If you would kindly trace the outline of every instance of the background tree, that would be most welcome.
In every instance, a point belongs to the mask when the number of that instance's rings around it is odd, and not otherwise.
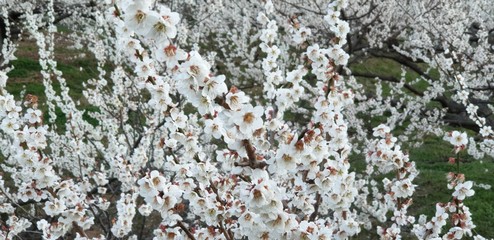
[[[250,238],[257,239],[346,238],[372,232],[383,238],[397,238],[401,236],[460,238],[466,236],[482,239],[474,230],[472,215],[463,201],[474,194],[472,181],[467,181],[461,167],[467,146],[470,154],[479,157],[484,153],[492,154],[492,90],[489,84],[491,56],[488,34],[491,22],[491,6],[482,0],[474,3],[408,2],[401,5],[394,2],[300,1],[163,1],[166,6],[154,1],[120,1],[90,2],[78,11],[67,11],[67,17],[58,22],[60,9],[67,10],[74,6],[72,1],[5,3],[1,9],[6,33],[11,33],[9,12],[19,12],[20,40],[30,38],[35,41],[44,95],[26,94],[13,95],[6,90],[17,42],[6,38],[2,45],[3,69],[0,73],[0,123],[2,166],[0,209],[2,238],[142,239],[147,238],[233,239]],[[431,132],[445,137],[453,146],[454,155],[449,159],[457,168],[447,176],[450,202],[436,205],[436,213],[429,219],[409,213],[419,171],[400,146]],[[69,27],[67,39],[79,53],[90,55],[95,64],[95,75],[83,83],[83,97],[75,100],[55,54],[58,27]],[[465,133],[443,130],[442,125],[449,118],[478,132],[479,148]],[[400,66],[399,76],[375,73],[365,68],[374,59]],[[365,152],[366,167],[358,173],[350,164],[350,156]],[[380,116],[385,124],[376,125],[368,120]],[[393,138],[392,130],[401,134]]]

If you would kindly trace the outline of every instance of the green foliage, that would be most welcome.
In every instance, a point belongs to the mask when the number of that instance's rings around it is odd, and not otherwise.
[[[14,69],[8,73],[9,78],[29,78],[35,76],[35,74],[41,70],[41,67],[36,59],[24,58],[20,58],[11,62]]]

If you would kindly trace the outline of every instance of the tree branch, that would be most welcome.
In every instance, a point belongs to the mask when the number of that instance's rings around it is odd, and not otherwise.
[[[194,236],[190,231],[181,221],[177,221],[177,225],[184,231],[189,238],[189,239],[194,240],[195,240],[195,237]]]

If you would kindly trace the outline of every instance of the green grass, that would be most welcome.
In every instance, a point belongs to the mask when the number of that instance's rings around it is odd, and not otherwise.
[[[385,76],[394,77],[398,80],[401,79],[402,70],[400,64],[392,60],[384,58],[368,58],[356,63],[350,64],[350,69],[355,73],[367,73],[380,76]],[[425,91],[429,87],[429,83],[424,80],[419,78],[420,76],[415,71],[405,68],[405,81],[410,84],[416,89],[420,91]],[[374,90],[374,85],[377,81],[374,79],[365,78],[361,77],[356,78],[368,89],[372,89],[372,93]],[[385,81],[382,81],[383,93],[386,97],[390,95],[391,88],[389,83]],[[439,72],[433,68],[428,74],[434,79],[439,79]],[[419,64],[419,65],[423,71],[427,71],[427,66],[424,64]],[[420,79],[418,81],[415,79]]]
[[[99,121],[91,117],[90,118],[89,112],[100,112],[100,109],[98,107],[92,106],[86,106],[85,109],[85,111],[83,115],[83,119],[85,120],[92,125],[95,126],[99,125]]]
[[[7,74],[9,78],[28,78],[33,76],[41,70],[41,66],[39,64],[37,60],[28,58],[20,58],[11,62],[14,69]]]

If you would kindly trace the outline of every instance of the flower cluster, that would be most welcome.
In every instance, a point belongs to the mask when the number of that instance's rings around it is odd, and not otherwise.
[[[391,221],[393,221],[392,225],[384,227],[380,226],[377,227],[377,232],[380,237],[384,239],[393,239],[401,237],[401,231],[403,227],[413,224],[416,219],[412,216],[408,215],[407,210],[413,202],[412,197],[415,191],[416,186],[412,181],[417,177],[418,173],[414,162],[410,161],[407,154],[403,153],[399,145],[397,145],[397,138],[392,136],[390,127],[382,124],[373,129],[373,135],[376,139],[368,143],[367,153],[366,157],[367,165],[366,171],[367,175],[366,184],[370,184],[369,186],[371,193],[366,187],[356,202],[364,211],[363,217],[375,217],[380,223],[385,223],[388,219],[387,215],[388,211],[392,211]],[[391,180],[385,177],[382,181],[382,186],[385,192],[381,192],[377,182],[370,176],[381,174],[387,174],[393,172],[395,177]],[[368,203],[368,195],[371,195],[373,200]],[[369,224],[365,227],[369,228]]]
[[[114,224],[111,229],[113,235],[120,238],[125,236],[132,231],[133,221],[134,215],[136,214],[135,201],[135,195],[126,194],[126,195],[122,194],[120,198],[117,202],[117,206],[118,218]]]
[[[452,161],[457,163],[457,173],[450,172],[447,176],[449,190],[454,188],[452,195],[452,200],[446,203],[437,203],[435,215],[427,223],[425,215],[421,215],[418,221],[418,223],[413,226],[413,232],[418,238],[425,239],[439,238],[443,227],[447,225],[448,217],[450,220],[451,227],[447,233],[442,236],[443,239],[462,239],[465,235],[471,237],[473,236],[472,230],[476,227],[473,223],[470,210],[464,203],[465,198],[473,196],[475,191],[471,189],[473,185],[473,181],[465,181],[465,175],[459,172],[459,167],[460,161],[459,156],[460,146],[464,146],[467,142],[461,138],[466,138],[466,133],[460,133],[455,131],[446,135],[445,140],[449,141],[454,146],[454,150],[457,154],[457,158]],[[482,236],[474,236],[478,239],[484,239]]]
[[[262,63],[262,67],[266,80],[263,85],[263,89],[266,94],[266,99],[271,99],[275,98],[276,94],[276,86],[284,82],[284,79],[282,75],[282,72],[278,64],[277,60],[280,55],[281,51],[275,42],[278,38],[278,27],[276,21],[268,18],[269,14],[272,14],[274,10],[273,3],[269,0],[268,0],[264,6],[266,15],[262,12],[260,12],[256,20],[265,27],[261,31],[259,39],[261,40],[260,48],[266,55]]]
[[[469,117],[480,129],[479,133],[484,140],[480,143],[480,148],[481,152],[479,153],[477,149],[473,148],[469,148],[469,153],[477,158],[483,157],[483,152],[494,157],[494,132],[491,126],[487,125],[487,118],[479,116],[478,109],[479,111],[479,106],[472,103],[469,97],[470,94],[468,90],[468,86],[465,80],[462,75],[455,76],[455,78],[461,90],[457,92],[457,97],[462,104],[466,107],[466,111]],[[473,146],[474,142],[472,141],[471,145]],[[464,145],[466,145],[466,139]]]

